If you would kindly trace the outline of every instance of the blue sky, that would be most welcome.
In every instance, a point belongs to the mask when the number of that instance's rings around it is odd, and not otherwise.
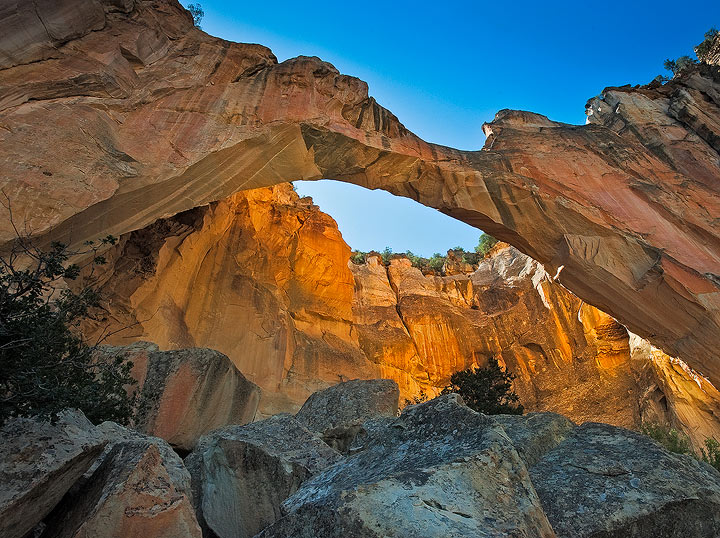
[[[607,86],[646,83],[663,72],[663,59],[689,54],[708,28],[720,25],[720,1],[533,2],[464,1],[448,2],[397,1],[349,3],[318,0],[311,2],[242,2],[222,0],[200,0],[205,13],[202,28],[210,34],[234,41],[260,43],[271,48],[280,61],[299,55],[315,55],[335,65],[341,72],[359,77],[369,83],[370,94],[399,117],[406,126],[426,140],[465,149],[479,149],[485,141],[480,127],[502,108],[528,109],[565,123],[584,123],[584,103]],[[352,186],[323,181],[314,183],[296,183],[299,192],[313,196],[317,204],[337,220],[346,242],[360,250],[391,248],[395,251],[411,250],[426,256],[458,245],[473,248],[480,232],[435,211],[378,191],[365,191]]]

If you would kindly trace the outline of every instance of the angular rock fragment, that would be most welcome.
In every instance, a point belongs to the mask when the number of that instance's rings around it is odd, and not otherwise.
[[[63,412],[54,425],[46,421],[20,418],[9,421],[0,431],[0,535],[4,538],[20,538],[32,529],[49,513],[100,454],[106,442],[81,412],[76,410]]]
[[[446,395],[408,409],[375,438],[371,446],[326,470],[305,483],[283,506],[286,515],[259,535],[264,538],[293,536],[299,537],[425,537],[508,536],[534,538],[555,536],[544,514],[523,462],[502,428],[491,418],[477,413],[466,407],[457,395]]]
[[[44,538],[202,538],[192,503],[190,488],[190,476],[179,457],[166,442],[159,438],[146,436],[107,421],[97,429],[109,442],[97,464],[75,485],[45,522]]]
[[[231,424],[244,424],[253,421],[260,397],[260,389],[253,383],[247,380],[225,355],[213,350],[201,348],[192,348],[174,351],[159,351],[154,344],[141,342],[124,347],[104,347],[102,353],[121,354],[133,363],[133,376],[138,380],[139,410],[133,426],[147,434],[163,438],[176,448],[190,450],[201,435],[216,428]]]
[[[708,465],[688,456],[668,453],[648,437],[617,427],[596,423],[586,423],[570,432],[567,438],[530,468],[530,474],[546,514],[559,538],[624,538],[629,537],[708,538],[720,536],[720,473]]]
[[[376,379],[374,380],[354,380],[341,383],[311,395],[295,416],[297,420],[310,430],[319,433],[328,444],[341,452],[345,452],[354,438],[362,429],[362,423],[368,419],[380,417],[395,417],[398,411],[399,389],[396,382],[388,379]]]
[[[203,437],[185,461],[192,477],[193,494],[201,526],[207,535],[223,538],[244,538],[253,536],[280,517],[280,504],[308,478],[342,459],[340,455],[289,415],[277,415],[268,419],[245,426],[231,426],[217,430]]]
[[[499,415],[493,416],[494,420],[501,425],[513,443],[520,456],[528,467],[534,465],[546,454],[566,438],[575,427],[575,424],[566,417],[555,413],[530,413],[525,415]]]

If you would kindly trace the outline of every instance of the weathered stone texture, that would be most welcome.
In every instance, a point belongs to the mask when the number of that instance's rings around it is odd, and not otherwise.
[[[553,122],[537,114],[504,110],[485,129],[489,137],[482,151],[468,152],[426,143],[405,129],[398,119],[369,97],[367,85],[316,58],[298,57],[281,63],[263,46],[232,43],[211,37],[192,27],[192,20],[176,0],[139,0],[106,13],[95,0],[63,0],[57,22],[46,32],[23,15],[25,3],[10,3],[3,40],[5,69],[0,72],[0,141],[6,158],[0,164],[0,185],[10,198],[15,216],[47,241],[54,238],[79,243],[109,234],[119,235],[144,228],[157,220],[231,196],[238,191],[299,179],[335,178],[409,197],[504,239],[543,264],[551,274],[585,301],[611,314],[636,333],[719,382],[720,306],[717,276],[720,259],[718,185],[719,73],[716,65],[697,66],[667,84],[636,88],[611,88],[589,104],[590,125],[574,126]],[[12,226],[0,225],[2,240],[13,239]],[[35,2],[38,16],[47,2]],[[63,131],[63,144],[57,145],[57,131]],[[72,40],[56,49],[56,40]]]
[[[192,503],[189,474],[179,457],[163,439],[143,435],[107,421],[96,428],[108,442],[106,449],[90,470],[70,491],[46,520],[42,538],[202,538]]]
[[[192,476],[193,492],[199,519],[207,535],[222,538],[250,538],[279,518],[281,503],[296,491],[305,480],[341,459],[340,455],[289,415],[278,415],[246,426],[231,426],[217,430],[202,438],[198,445],[185,461]]]
[[[0,429],[0,483],[0,535],[9,538],[21,538],[38,524],[54,507],[101,453],[106,441],[80,411],[64,411],[55,424],[45,421],[21,418],[12,419]]]
[[[627,538],[653,536],[672,538],[696,537],[709,538],[717,536],[720,530],[720,473],[708,465],[691,457],[668,453],[648,437],[605,424],[587,423],[572,431],[566,439],[530,468],[530,474],[545,511],[558,537],[566,538],[587,537]]]
[[[129,346],[119,347],[108,346],[100,348],[99,352],[111,355],[119,355],[133,363],[132,375],[139,382],[135,392],[138,396],[137,413],[133,420],[133,426],[146,433],[164,439],[177,448],[190,451],[200,436],[213,429],[230,424],[244,424],[254,420],[261,390],[254,384],[247,380],[225,355],[211,349],[193,348],[170,351],[158,351],[157,345],[141,342]]]

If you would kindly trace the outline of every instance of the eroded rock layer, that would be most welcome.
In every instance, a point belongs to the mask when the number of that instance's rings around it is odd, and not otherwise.
[[[720,76],[716,65],[702,65],[664,85],[610,89],[589,105],[591,125],[573,127],[530,113],[503,110],[486,128],[488,139],[483,151],[470,152],[429,144],[416,137],[368,94],[367,84],[316,58],[300,57],[280,63],[266,47],[226,42],[200,32],[176,0],[63,0],[62,9],[50,10],[47,2],[6,2],[1,9],[0,74],[0,139],[5,158],[0,162],[0,183],[21,229],[78,244],[111,233],[118,236],[242,190],[298,179],[334,178],[407,196],[487,231],[543,263],[551,274],[585,301],[611,314],[634,331],[719,382],[720,378],[720,289],[719,188]],[[2,241],[13,239],[14,230],[6,219],[0,227]],[[348,341],[339,325],[328,338]]]
[[[241,372],[262,388],[261,415],[297,410],[312,392],[347,379],[389,378],[399,383],[402,402],[424,392],[432,396],[448,383],[451,373],[472,366],[482,366],[492,354],[517,376],[514,386],[527,410],[553,410],[580,422],[591,420],[637,428],[642,420],[670,423],[697,432],[696,440],[701,443],[711,432],[719,438],[718,396],[711,384],[698,388],[690,370],[664,367],[671,359],[660,352],[637,352],[644,344],[638,337],[632,356],[627,330],[614,319],[577,298],[558,283],[539,264],[510,247],[499,245],[474,271],[447,276],[425,275],[405,258],[394,258],[387,267],[376,255],[360,266],[349,263],[350,252],[332,219],[286,184],[239,193],[225,200],[168,219],[122,237],[117,247],[108,254],[109,263],[103,286],[106,303],[98,327],[87,327],[88,332],[111,331],[111,342],[123,345],[138,339],[156,342],[165,350],[195,346],[215,348],[229,356]]]

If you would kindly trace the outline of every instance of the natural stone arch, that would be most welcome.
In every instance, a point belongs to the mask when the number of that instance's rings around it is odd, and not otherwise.
[[[0,45],[4,55],[0,75],[0,140],[6,156],[0,164],[0,181],[18,216],[44,238],[76,243],[110,233],[118,235],[146,226],[157,219],[218,200],[240,190],[303,179],[336,179],[409,197],[495,235],[545,264],[558,280],[588,302],[614,315],[629,327],[719,381],[720,309],[720,263],[717,125],[706,118],[720,118],[717,68],[709,67],[662,87],[608,92],[590,108],[601,125],[573,126],[556,123],[536,114],[503,110],[487,128],[488,139],[483,151],[462,151],[423,142],[368,96],[366,84],[315,58],[301,57],[278,64],[269,49],[256,45],[241,45],[213,38],[195,29],[176,0],[125,2],[66,0],[79,9],[63,11],[69,19],[53,23],[70,28],[60,43],[48,38],[29,51],[55,46],[50,54],[26,58],[16,52],[15,36],[42,35],[42,18],[21,17],[19,25]],[[104,21],[77,19],[89,4],[104,6]],[[13,237],[8,227],[0,230],[5,241]]]

